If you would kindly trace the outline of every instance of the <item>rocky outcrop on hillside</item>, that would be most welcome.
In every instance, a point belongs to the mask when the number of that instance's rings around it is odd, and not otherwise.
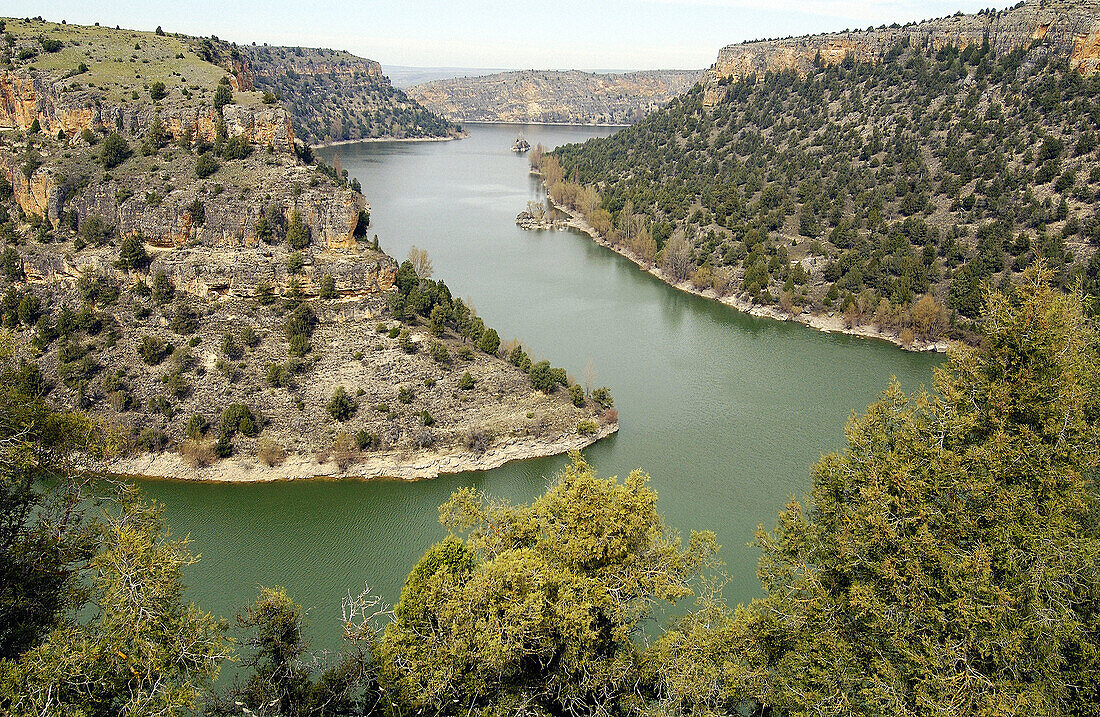
[[[475,77],[435,81],[409,87],[408,93],[427,107],[457,122],[517,122],[588,124],[631,124],[691,87],[701,75],[696,71],[654,71],[619,74],[599,74],[576,71],[541,71],[528,70]]]
[[[315,144],[327,142],[375,138],[446,138],[460,135],[458,128],[391,86],[378,62],[337,50],[293,47],[264,46],[234,46],[224,53],[231,62],[245,63],[250,69],[250,76],[258,89],[273,92],[290,111],[297,133],[303,140]]]
[[[709,105],[721,99],[720,81],[792,69],[804,74],[817,62],[838,63],[849,57],[858,62],[872,62],[883,57],[902,40],[915,46],[928,45],[937,48],[947,45],[963,47],[988,43],[995,53],[1001,54],[1036,44],[1048,51],[1068,57],[1073,67],[1088,73],[1100,68],[1100,0],[1030,0],[1005,11],[986,11],[970,15],[962,14],[904,25],[744,43],[724,47],[704,78],[705,98]]]
[[[581,447],[618,428],[610,402],[577,395],[562,369],[534,392],[535,376],[498,356],[499,338],[480,342],[485,325],[441,283],[399,271],[398,263],[367,238],[370,210],[357,188],[296,141],[288,109],[250,89],[255,77],[268,77],[239,52],[222,51],[214,39],[194,45],[172,36],[13,19],[5,24],[15,40],[0,51],[0,326],[17,334],[24,360],[19,379],[28,391],[64,407],[86,409],[116,431],[125,454],[113,469],[136,474],[220,480],[289,478],[328,475],[421,477]],[[376,62],[347,70],[384,81]],[[138,70],[119,74],[118,59],[128,53]],[[315,66],[317,77],[331,78],[335,65]],[[306,84],[295,63],[285,71]],[[35,46],[54,56],[39,58]]]

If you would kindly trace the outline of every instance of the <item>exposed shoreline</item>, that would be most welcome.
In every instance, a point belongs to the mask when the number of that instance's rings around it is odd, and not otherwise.
[[[945,353],[956,343],[944,340],[933,342],[915,341],[907,346],[896,333],[881,332],[877,327],[867,325],[847,326],[843,318],[834,314],[813,314],[808,311],[798,314],[793,314],[776,307],[759,305],[736,296],[720,296],[712,289],[700,290],[687,281],[676,283],[670,280],[658,266],[653,266],[624,247],[614,246],[598,233],[579,213],[554,201],[547,191],[547,198],[553,207],[570,217],[566,226],[588,235],[598,244],[630,260],[640,268],[674,288],[687,293],[717,301],[749,315],[783,321],[797,322],[825,333],[837,333],[886,341],[908,351]],[[533,170],[532,174],[542,176]]]
[[[150,480],[173,480],[230,483],[246,483],[320,479],[339,480],[423,480],[456,473],[490,470],[514,461],[555,456],[575,449],[581,450],[618,431],[620,425],[616,422],[600,426],[597,433],[585,436],[577,434],[563,435],[551,440],[528,437],[509,438],[479,454],[468,451],[445,453],[428,450],[399,450],[366,454],[357,462],[343,469],[331,458],[321,463],[311,454],[291,453],[280,464],[268,467],[252,456],[230,457],[205,467],[194,467],[187,464],[179,453],[166,451],[158,454],[145,454],[112,462],[109,467],[111,473],[123,477]]]
[[[550,122],[518,121],[490,120],[459,120],[464,124],[493,125],[539,126],[591,127],[623,128],[632,126],[631,124],[619,123],[590,123],[568,122]]]
[[[390,137],[366,138],[347,140],[339,140],[325,143],[311,144],[310,148],[314,150],[329,148],[345,145],[362,143],[393,142],[411,143],[420,142],[442,142],[458,140],[467,137],[465,133],[461,136],[396,138]]]

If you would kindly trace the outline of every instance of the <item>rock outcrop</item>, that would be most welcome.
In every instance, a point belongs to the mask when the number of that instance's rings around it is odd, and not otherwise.
[[[726,46],[720,51],[716,62],[704,75],[705,101],[711,105],[720,98],[720,81],[792,69],[805,73],[817,62],[832,64],[850,58],[860,62],[873,62],[882,57],[900,42],[907,41],[916,46],[929,44],[937,48],[944,45],[966,46],[988,42],[997,54],[1033,47],[1066,56],[1074,67],[1090,72],[1100,68],[1100,0],[1029,0],[1009,10],[964,14],[904,25],[744,43]]]
[[[430,109],[457,122],[530,122],[584,124],[631,124],[691,87],[701,75],[696,71],[656,71],[619,74],[599,74],[576,71],[539,71],[527,70],[474,77],[434,81],[410,87],[407,93]]]

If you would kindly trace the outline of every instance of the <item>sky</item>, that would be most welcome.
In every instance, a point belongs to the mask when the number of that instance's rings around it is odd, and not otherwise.
[[[196,0],[169,3],[153,0],[4,0],[0,15],[23,17],[43,16],[47,20],[151,30],[161,25],[166,31],[217,37],[239,43],[315,46],[346,50],[391,66],[533,69],[633,70],[638,69],[702,69],[713,63],[721,46],[741,41],[822,32],[923,19],[992,7],[1005,8],[1009,3],[971,0],[740,0],[587,0],[462,2],[458,0],[362,0],[355,2],[324,0]]]

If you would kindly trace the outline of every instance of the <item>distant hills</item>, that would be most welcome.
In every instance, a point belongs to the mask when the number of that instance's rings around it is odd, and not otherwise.
[[[688,89],[698,81],[702,72],[689,70],[663,70],[621,73],[595,73],[576,71],[551,71],[526,70],[433,81],[409,87],[408,95],[433,111],[455,122],[526,122],[596,124],[632,124]]]

